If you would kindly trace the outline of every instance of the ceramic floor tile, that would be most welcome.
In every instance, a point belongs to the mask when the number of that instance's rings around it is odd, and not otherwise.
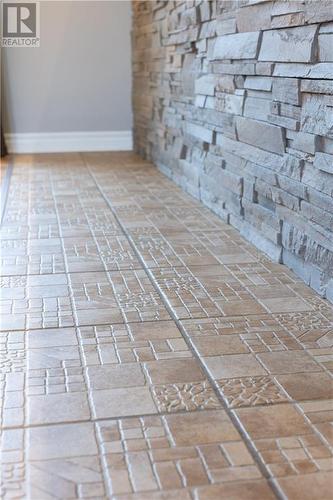
[[[139,269],[142,267],[133,252],[125,236],[115,235],[117,236],[99,235],[94,238],[63,238],[64,251],[66,258],[67,267],[69,272],[79,272],[113,270],[128,269]]]
[[[159,320],[169,320],[170,316],[165,307],[161,298],[151,283],[149,278],[144,270],[136,271],[124,271],[117,273],[108,273],[119,307],[126,322],[148,321]]]
[[[319,311],[307,311],[303,312],[297,312],[277,314],[274,316],[279,323],[289,332],[293,334],[304,347],[309,348],[317,348],[333,346],[333,321],[328,319]]]
[[[162,412],[166,413],[178,411],[190,411],[202,409],[220,408],[221,405],[219,401],[196,360],[186,358],[174,360],[155,361],[144,363],[126,363],[118,365],[89,366],[86,371],[86,375],[92,401],[93,409],[97,418],[103,418],[127,416],[141,414]]]
[[[246,345],[242,342],[241,338],[237,335],[229,335],[224,337],[208,336],[197,338],[191,339],[191,343],[200,356],[214,356],[228,354],[239,354],[246,353],[250,352]]]
[[[319,371],[322,369],[307,352],[299,350],[300,351],[295,350],[291,351],[267,352],[258,354],[258,358],[270,373],[277,374],[284,374],[302,372],[314,372]]]
[[[234,288],[226,284],[222,284],[225,277],[217,276],[215,266],[202,266],[200,269],[196,268],[191,268],[192,273],[186,268],[163,269],[153,270],[154,277],[156,282],[172,308],[175,315],[180,319],[234,315],[241,315],[258,314],[264,312],[263,307],[251,297],[249,293],[243,290],[239,289],[237,282]],[[223,269],[218,266],[218,270]]]
[[[333,347],[328,348],[308,349],[309,354],[311,354],[317,363],[329,373],[333,374]]]
[[[319,432],[325,442],[329,443],[331,447],[333,444],[332,422],[333,410],[333,399],[328,400],[326,399],[324,400],[303,402],[298,405],[300,409],[311,423],[318,433]]]
[[[32,328],[53,327],[70,326],[74,324],[74,319],[70,296],[70,292],[68,279],[65,274],[53,274],[36,276],[32,275],[24,276],[1,277],[1,305],[4,316],[1,329]]]
[[[272,377],[268,376],[255,376],[251,377],[230,378],[218,379],[216,382],[218,387],[222,395],[230,408],[274,404],[288,401],[288,396]]]
[[[319,494],[321,498],[325,498],[329,499],[332,495],[333,483],[332,472],[325,472],[315,473],[317,474],[300,475],[293,477],[279,478],[278,483],[282,489],[287,498],[294,498],[296,499],[301,498],[304,500],[311,500]]]
[[[27,238],[32,239],[48,239],[59,238],[60,234],[58,225],[57,223],[47,224],[23,224],[25,225],[8,224],[4,223],[0,230],[0,239],[3,240],[22,239],[26,240]]]
[[[176,233],[164,237],[175,253],[181,260],[183,265],[187,266],[204,265],[215,265],[219,264],[219,260],[197,239],[193,233]]]
[[[141,235],[136,238],[134,238],[136,249],[148,268],[152,268],[182,266],[184,265],[184,263],[164,237],[160,234],[150,235]]]
[[[290,404],[278,405],[254,408],[241,408],[236,412],[246,430],[249,434],[258,453],[262,460],[266,465],[271,475],[277,477],[283,477],[313,473],[333,469],[333,454],[324,439],[322,439],[300,411]]]
[[[204,364],[211,375],[215,380],[223,378],[235,378],[249,376],[247,375],[254,376],[265,375],[268,373],[265,369],[255,357],[253,354],[231,354],[229,355],[225,355],[205,357],[202,358]]]
[[[20,155],[15,162],[0,239],[1,261],[0,397],[2,481],[1,495],[6,498],[66,499],[85,498],[123,500],[201,500],[220,498],[276,498],[272,479],[286,498],[328,498],[332,487],[332,434],[333,308],[284,266],[272,262],[241,237],[238,232],[185,193],[150,164],[131,152],[82,154]]]
[[[246,499],[249,500],[254,500],[261,499],[270,500],[276,498],[266,481],[262,480],[254,480],[250,481],[244,480],[246,481],[228,483],[201,487],[196,490],[196,498],[199,500],[215,500],[218,498],[228,498],[238,500]]]
[[[227,484],[243,474],[252,479],[260,478],[261,474],[240,438],[239,434],[233,430],[233,426],[224,412],[220,411],[199,412],[196,418],[187,418],[187,415],[169,416],[165,418],[153,417],[145,417],[98,423],[98,439],[110,482],[111,492],[115,495],[138,493],[142,492],[142,498],[164,498],[154,495],[164,489],[165,495],[170,491],[172,499],[174,488],[186,487],[191,488],[208,485],[216,482]]]
[[[2,417],[4,427],[23,425],[36,425],[89,420],[91,417],[88,404],[88,397],[91,403],[93,418],[119,417],[147,413],[186,411],[216,408],[222,406],[196,360],[192,359],[192,355],[173,322],[165,322],[164,326],[149,322],[146,334],[144,324],[92,327],[34,330],[26,331],[26,337],[19,337],[17,332],[9,332],[3,339],[3,349],[5,361],[0,379],[0,386],[4,403]],[[151,339],[150,351],[139,341],[131,341],[133,332],[140,338]],[[168,338],[169,344],[161,345],[160,336]],[[26,356],[23,347],[27,343]],[[160,354],[168,354],[160,359]],[[23,348],[24,356],[20,355]]]
[[[192,357],[192,354],[175,324],[170,321],[155,322],[131,323],[124,324],[80,327],[77,331],[79,340],[83,353],[86,365],[101,365],[111,363],[127,363],[137,361],[141,362],[165,359]]]
[[[305,372],[303,373],[297,373],[278,375],[277,374],[276,379],[278,382],[289,395],[293,399],[297,401],[322,399],[333,399],[333,380],[330,376],[323,372],[313,373],[309,377],[309,372]]]
[[[20,239],[12,240],[2,240],[0,246],[1,262],[0,266],[2,275],[42,274],[63,273],[66,271],[60,238],[48,238],[50,239],[32,240],[24,240]]]
[[[211,343],[213,337],[218,337],[220,345],[228,346],[228,341],[227,336],[240,339],[246,352],[260,353],[261,352],[270,352],[290,350],[298,350],[303,346],[276,321],[268,314],[266,315],[256,315],[210,318],[191,320],[185,320],[181,322],[183,327],[190,338],[193,344],[203,342],[207,337]]]

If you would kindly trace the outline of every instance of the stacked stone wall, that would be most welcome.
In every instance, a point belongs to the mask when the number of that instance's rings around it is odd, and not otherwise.
[[[247,0],[231,1],[133,1],[133,83],[134,139],[136,151],[154,162],[160,170],[237,229],[249,240],[275,260],[285,263],[321,294],[333,301],[333,2],[328,0],[278,1]]]

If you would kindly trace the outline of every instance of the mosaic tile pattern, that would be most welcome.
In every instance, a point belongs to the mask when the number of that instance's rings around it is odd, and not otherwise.
[[[2,275],[0,282],[1,311],[0,348],[1,498],[72,499],[76,498],[152,500],[202,500],[222,498],[249,498],[276,499],[276,488],[266,478],[273,478],[288,498],[299,498],[299,483],[323,498],[329,489],[333,461],[331,428],[333,355],[332,348],[333,314],[331,306],[303,285],[287,268],[271,262],[241,238],[239,234],[159,174],[151,165],[129,153],[23,156],[18,159],[12,177],[3,227],[0,232]]]

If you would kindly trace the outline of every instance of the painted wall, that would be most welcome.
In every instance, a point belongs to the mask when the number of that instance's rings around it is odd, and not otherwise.
[[[4,109],[3,118],[5,131],[13,134],[95,131],[129,131],[132,125],[131,110],[131,55],[130,40],[131,18],[131,1],[95,1],[41,1],[41,41],[40,48],[13,48],[3,49],[2,79]]]

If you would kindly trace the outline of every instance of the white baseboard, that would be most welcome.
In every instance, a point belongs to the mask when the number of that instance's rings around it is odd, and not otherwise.
[[[133,144],[132,135],[132,131],[101,131],[97,132],[81,132],[49,133],[9,133],[5,134],[5,139],[8,151],[11,153],[42,153],[65,152],[111,151],[127,151],[132,150]]]

